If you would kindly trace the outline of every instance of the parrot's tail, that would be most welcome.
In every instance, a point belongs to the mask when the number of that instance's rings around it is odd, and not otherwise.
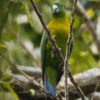
[[[54,98],[56,95],[56,83],[55,81],[55,86],[51,86],[49,83],[48,77],[47,76],[45,72],[44,74],[44,90],[47,95],[52,95]]]

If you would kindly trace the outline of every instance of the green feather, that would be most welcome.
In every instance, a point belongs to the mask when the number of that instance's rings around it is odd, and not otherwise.
[[[61,52],[65,58],[66,47],[66,43],[68,38],[69,28],[69,24],[66,18],[66,13],[64,9],[60,3],[59,2],[55,2],[55,4],[54,2],[51,6],[52,15],[52,19],[48,26],[47,27],[51,30],[51,34],[56,40],[56,42],[59,48],[61,48]],[[44,72],[45,72],[48,78],[50,85],[55,86],[56,80],[57,82],[58,74],[61,70],[62,70],[63,66],[62,67],[58,67],[60,63],[61,63],[59,58],[57,57],[53,57],[55,56],[51,53],[52,51],[52,45],[50,41],[48,40],[47,39],[47,34],[44,32],[41,43],[41,65],[43,74],[44,76]],[[59,13],[54,14],[53,11],[52,7],[53,5],[53,4],[57,5],[59,8]],[[70,51],[72,51],[73,43],[72,41],[70,48]],[[44,79],[43,80],[44,82]]]

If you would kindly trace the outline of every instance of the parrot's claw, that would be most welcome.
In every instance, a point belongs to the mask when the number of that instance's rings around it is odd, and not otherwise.
[[[57,56],[59,51],[60,53],[61,51],[61,47],[60,49],[59,47],[57,52],[53,46],[52,51],[53,55],[54,53],[54,57],[59,57]]]
[[[68,63],[68,66],[72,64],[70,63]]]
[[[56,57],[59,57],[57,56],[59,51],[60,52],[61,52],[61,48],[58,48],[58,51],[55,52]]]
[[[60,49],[59,47],[58,52],[61,52],[61,48]]]
[[[61,62],[58,66],[58,67],[62,67],[63,65]]]

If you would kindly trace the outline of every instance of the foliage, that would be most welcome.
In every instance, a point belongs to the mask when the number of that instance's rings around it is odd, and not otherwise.
[[[18,40],[13,34],[13,30],[16,34],[20,34],[20,38],[28,49],[38,58],[40,58],[40,51],[39,53],[40,47],[40,43],[43,31],[43,27],[40,22],[29,1],[25,0],[0,0],[0,53],[1,53],[7,57],[12,63],[22,65],[35,67],[34,61],[33,61],[29,55],[26,50],[23,49],[18,41]],[[80,14],[76,13],[75,16],[76,21],[75,19],[73,34],[74,36],[74,48],[69,61],[71,63],[70,67],[73,74],[78,74],[76,73],[82,72],[91,68],[98,67],[99,67],[99,62],[97,50],[95,54],[92,49],[92,47],[94,43],[93,39],[92,39],[86,26],[84,27],[83,28],[84,25],[82,17],[81,18]],[[9,75],[11,72],[12,68],[6,60],[1,56],[0,57],[0,100],[2,100],[1,97],[5,100],[5,96],[7,99],[6,100],[18,100],[18,96],[16,94],[13,90],[10,83],[6,80],[9,79]],[[95,26],[98,22],[97,18],[98,19],[100,15],[99,7],[100,1],[98,0],[80,0],[81,3],[85,8],[87,12],[87,15],[90,17],[94,24]],[[43,18],[47,25],[50,22],[51,18],[51,13],[50,6],[52,2],[57,1],[55,0],[35,0],[36,3],[39,9],[42,14]],[[70,8],[72,7],[72,4],[70,2],[70,0],[58,0],[62,3],[66,5]],[[67,18],[69,23],[70,23],[71,17],[71,11],[67,9],[66,8]],[[9,93],[7,92],[8,90],[9,92]],[[8,97],[11,99],[9,99],[7,97]],[[6,93],[5,91],[6,89]]]

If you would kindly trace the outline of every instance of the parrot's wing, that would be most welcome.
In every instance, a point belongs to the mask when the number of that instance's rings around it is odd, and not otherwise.
[[[43,33],[43,36],[42,36],[42,41],[41,41],[41,67],[42,67],[42,73],[43,73],[43,84],[44,84],[44,90],[46,92],[46,94],[51,94],[52,96],[56,96],[56,84],[55,84],[55,86],[50,85],[49,80],[48,78],[47,75],[49,72],[47,74],[45,70],[45,63],[46,63],[46,59],[48,59],[49,60],[49,58],[46,58],[47,52],[46,52],[46,45],[47,45],[47,42],[48,40],[47,40],[47,34],[46,33]],[[50,69],[50,73],[51,71],[54,71]],[[54,77],[55,77],[55,76]],[[56,82],[55,82],[56,83]]]
[[[62,69],[58,74],[57,80],[57,84],[58,84],[63,74],[64,70]],[[74,42],[73,38],[71,41],[70,47],[70,51],[69,58],[70,58],[73,48]]]
[[[50,94],[54,96],[56,95],[56,86],[59,82],[63,73],[63,71],[62,67],[57,67],[60,63],[60,59],[57,57],[52,57],[51,50],[52,52],[52,46],[51,44],[50,46],[51,42],[47,40],[47,34],[45,33],[43,33],[41,44],[41,64],[43,76],[44,92],[45,90],[46,94]],[[72,40],[70,47],[70,52],[72,51],[73,43],[73,42]]]
[[[41,44],[40,48],[41,46],[41,64],[43,76],[43,84],[44,82],[44,60],[46,49],[47,38],[47,34],[43,33]]]

